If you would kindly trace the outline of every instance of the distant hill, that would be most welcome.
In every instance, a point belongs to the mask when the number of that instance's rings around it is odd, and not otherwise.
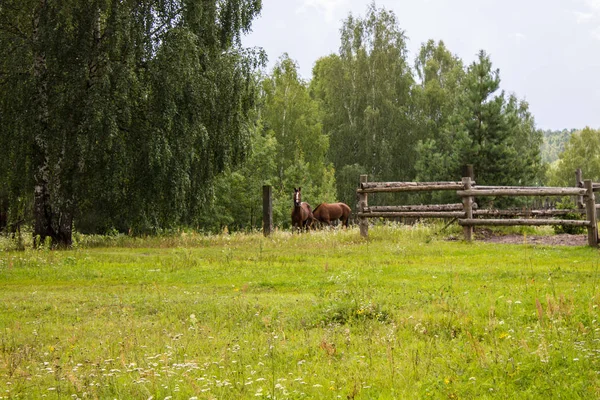
[[[573,133],[577,131],[577,129],[572,129],[570,130],[564,129],[560,131],[544,130],[543,133],[543,143],[541,147],[541,151],[542,161],[550,164],[557,160],[558,160],[560,154],[564,151],[565,145],[568,141]]]

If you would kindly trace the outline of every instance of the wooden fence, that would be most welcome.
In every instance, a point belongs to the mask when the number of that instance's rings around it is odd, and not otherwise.
[[[463,229],[465,240],[471,241],[474,226],[558,225],[579,226],[587,228],[589,245],[596,247],[598,243],[598,233],[594,192],[600,191],[600,185],[593,184],[591,180],[581,181],[580,170],[577,179],[577,187],[525,187],[503,186],[479,186],[469,177],[463,178],[461,182],[368,182],[367,175],[360,175],[360,186],[357,190],[358,200],[357,208],[361,236],[368,237],[368,218],[456,218]],[[499,210],[478,209],[475,198],[491,196],[575,196],[578,204],[581,208],[570,210]],[[430,205],[387,206],[368,206],[368,197],[369,193],[436,191],[440,190],[453,191],[462,199],[462,203]],[[539,217],[556,217],[569,213],[585,214],[586,220],[546,218]]]

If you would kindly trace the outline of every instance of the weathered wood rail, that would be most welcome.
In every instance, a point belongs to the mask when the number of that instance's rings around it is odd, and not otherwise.
[[[577,177],[577,187],[526,187],[504,186],[479,186],[469,177],[463,178],[461,182],[368,182],[367,175],[360,175],[360,186],[357,190],[358,200],[357,207],[361,236],[368,237],[368,218],[433,218],[456,219],[463,228],[465,240],[471,241],[474,226],[513,226],[530,225],[534,226],[547,225],[582,226],[588,229],[588,245],[596,247],[598,243],[597,208],[594,192],[600,191],[600,184],[594,184],[589,180],[581,181],[581,171]],[[492,196],[575,196],[580,208],[569,210],[500,210],[478,209],[475,197],[491,197]],[[368,195],[372,193],[437,191],[438,190],[454,191],[462,199],[462,203],[430,205],[385,206],[368,206]],[[585,220],[546,218],[563,216],[570,213],[585,214]]]
[[[462,182],[376,182],[372,183],[364,182],[357,191],[359,193],[391,192],[407,192],[424,191],[447,190],[458,190],[463,189]]]

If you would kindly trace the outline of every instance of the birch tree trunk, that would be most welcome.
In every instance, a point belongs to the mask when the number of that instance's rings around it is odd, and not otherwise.
[[[47,0],[40,0],[39,7],[34,20],[33,39],[34,54],[33,59],[33,73],[37,88],[35,101],[36,109],[36,130],[33,143],[34,175],[34,202],[33,206],[34,226],[33,234],[35,247],[43,244],[49,236],[53,246],[70,246],[72,242],[72,223],[73,217],[69,201],[62,199],[52,199],[60,194],[60,164],[64,156],[64,141],[62,155],[56,163],[54,178],[50,180],[51,172],[49,142],[51,133],[49,123],[50,114],[49,107],[49,95],[48,70],[43,38],[44,17],[47,10]]]

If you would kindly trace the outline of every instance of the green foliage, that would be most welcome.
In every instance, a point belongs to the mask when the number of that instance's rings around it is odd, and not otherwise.
[[[318,60],[313,70],[313,79],[311,83],[311,93],[322,105],[324,112],[323,123],[324,129],[330,136],[331,145],[329,154],[336,170],[337,188],[341,200],[349,204],[355,203],[355,195],[349,194],[357,186],[348,186],[347,179],[339,179],[346,166],[359,165],[363,168],[362,173],[368,173],[372,179],[408,180],[414,177],[414,155],[413,148],[416,138],[411,129],[410,106],[410,89],[413,82],[412,72],[407,60],[406,38],[394,13],[383,9],[377,9],[374,3],[368,7],[365,18],[347,17],[341,30],[341,45],[339,54],[326,57]]]
[[[572,135],[577,130],[573,129],[570,130],[564,129],[560,131],[544,130],[543,133],[543,143],[541,147],[541,154],[543,163],[551,164],[558,160],[560,155],[564,151],[566,143],[567,143]]]
[[[355,180],[343,175],[350,171],[369,174],[369,180],[385,180],[454,181],[459,179],[464,165],[473,163],[477,182],[481,184],[532,185],[542,183],[544,166],[541,161],[539,149],[542,142],[542,133],[536,127],[527,103],[500,91],[500,73],[494,70],[489,56],[481,50],[476,61],[467,67],[440,42],[429,41],[422,46],[416,58],[414,73],[407,63],[405,37],[393,13],[370,4],[364,19],[349,16],[342,26],[340,52],[318,60],[313,71],[311,94],[321,102],[324,111],[323,125],[331,140],[330,158],[335,166],[338,192],[345,202],[354,203]],[[417,196],[424,202],[447,200],[443,194]]]
[[[452,56],[440,45],[436,48],[430,43],[421,50],[421,59],[435,50],[434,57],[416,63],[425,71],[419,74],[425,77],[420,97],[422,111],[434,110],[433,116],[444,116],[437,119],[429,116],[423,120],[433,127],[425,129],[429,137],[419,142],[417,149],[419,156],[416,165],[419,180],[457,180],[464,165],[473,164],[477,183],[491,185],[532,185],[541,183],[543,168],[539,149],[542,142],[542,133],[536,128],[527,103],[519,100],[513,95],[506,97],[503,92],[498,94],[500,83],[499,70],[493,70],[491,60],[485,52],[481,51],[477,60],[468,67],[464,75],[460,74],[461,65],[456,59],[451,64]],[[440,82],[451,82],[447,90],[441,90],[439,75],[432,74],[431,81],[427,81],[427,66],[433,68],[440,64],[435,57],[440,58],[453,68],[448,67],[445,73],[448,77]],[[444,104],[446,112],[438,110]]]
[[[69,0],[60,2],[7,0],[0,9],[0,53],[6,55],[0,62],[0,114],[2,119],[0,141],[9,161],[0,163],[0,174],[6,182],[11,203],[34,203],[35,231],[42,236],[70,235],[69,221],[74,218],[76,225],[86,232],[101,232],[109,230],[159,231],[173,226],[197,224],[199,211],[211,192],[211,179],[219,173],[243,160],[247,151],[257,88],[254,73],[263,60],[263,55],[241,48],[240,39],[260,10],[261,2],[256,0],[218,0],[205,2],[172,0],[153,0],[144,2],[100,0],[81,2]]]
[[[416,147],[418,158],[416,162],[417,180],[426,181],[457,180],[460,175],[459,171],[462,166],[461,149],[468,145],[468,139],[463,131],[450,129],[449,124],[451,119],[458,108],[461,95],[464,90],[463,83],[466,74],[461,61],[449,51],[441,40],[437,45],[431,40],[422,46],[415,63],[416,70],[421,82],[413,88],[413,96],[415,103],[415,111],[419,141]]]
[[[302,187],[302,200],[315,207],[318,203],[336,201],[334,169],[326,159],[329,143],[328,137],[322,133],[320,105],[309,96],[306,83],[302,81],[298,75],[296,63],[284,54],[276,64],[271,74],[261,80],[260,117],[259,123],[251,139],[251,151],[247,161],[239,168],[233,168],[217,177],[213,201],[201,214],[202,228],[214,231],[221,230],[226,226],[231,230],[250,230],[260,228],[262,223],[262,185],[273,186],[273,217],[275,226],[286,227],[291,223],[292,194],[295,187]]]
[[[490,57],[481,50],[476,61],[469,66],[465,82],[466,94],[461,100],[461,109],[454,126],[465,131],[470,141],[469,146],[463,150],[463,159],[473,164],[476,172],[476,179],[479,184],[524,185],[533,185],[538,178],[541,170],[539,150],[542,140],[540,131],[535,130],[533,119],[529,112],[527,103],[518,101],[512,94],[507,100],[504,93],[496,94],[500,83],[499,70],[493,70]]]
[[[600,181],[600,130],[596,130],[586,127],[585,129],[576,132],[571,135],[569,140],[566,144],[564,152],[560,154],[559,159],[552,167],[548,173],[548,179],[550,184],[556,186],[573,186],[575,181],[575,172],[578,167],[582,169],[584,179],[590,179],[596,182]]]
[[[426,181],[459,180],[463,165],[473,163],[478,184],[532,185],[541,183],[544,166],[539,149],[543,139],[526,102],[500,91],[500,74],[485,51],[468,67],[441,42],[430,40],[422,45],[411,68],[406,47],[406,36],[393,12],[370,4],[364,17],[349,16],[342,22],[340,51],[316,61],[310,83],[301,80],[296,63],[285,53],[268,76],[259,76],[255,70],[264,62],[264,53],[241,48],[241,38],[261,8],[261,0],[170,0],[128,1],[94,0],[83,3],[72,0],[59,1],[5,0],[0,8],[0,61],[0,173],[0,227],[32,222],[35,234],[60,242],[70,235],[71,221],[80,232],[163,232],[182,227],[193,227],[208,231],[258,229],[261,224],[261,186],[272,185],[275,224],[282,227],[289,225],[292,187],[303,187],[303,199],[315,207],[319,202],[341,200],[354,208],[359,175],[368,174],[370,180],[415,180]],[[448,193],[403,197],[370,196],[371,204],[453,201]],[[547,132],[544,153],[548,163],[560,149],[567,132]],[[566,155],[552,176],[558,182],[575,162]],[[586,174],[595,174],[593,163],[583,167]]]
[[[585,232],[586,228],[581,226],[559,225],[554,225],[553,227],[555,234],[580,234]],[[576,208],[575,204],[569,200],[564,200],[556,204],[556,209],[571,210]],[[583,220],[584,216],[580,213],[571,212],[557,218],[560,219],[575,220]]]

